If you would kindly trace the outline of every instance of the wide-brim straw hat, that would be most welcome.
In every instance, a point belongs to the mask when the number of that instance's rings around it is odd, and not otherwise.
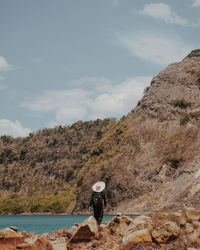
[[[105,188],[105,183],[102,181],[98,181],[100,182],[96,182],[92,187],[92,190],[96,192],[102,192]]]

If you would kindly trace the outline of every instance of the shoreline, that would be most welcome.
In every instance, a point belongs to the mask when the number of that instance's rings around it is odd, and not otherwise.
[[[62,249],[80,249],[84,250],[91,249],[120,249],[122,250],[139,248],[148,249],[155,249],[159,250],[172,249],[176,250],[185,249],[200,249],[199,230],[200,211],[190,207],[181,210],[172,212],[159,213],[157,212],[150,215],[141,214],[139,217],[133,218],[119,213],[115,216],[107,221],[102,222],[102,224],[98,225],[94,217],[91,216],[82,221],[75,224],[69,227],[61,228],[48,232],[37,233],[25,231],[18,232],[18,228],[14,226],[7,227],[1,230],[0,249]]]
[[[21,216],[19,215],[25,216],[40,215],[45,215],[43,216],[48,215],[76,215],[74,216],[79,215],[87,215],[89,216],[94,214],[92,213],[79,213],[75,214],[65,213],[55,213],[57,214],[51,213],[22,213],[20,214],[0,214],[0,216]],[[106,213],[103,215],[113,215],[113,216],[117,214],[115,213]],[[131,213],[130,215],[132,215]]]
[[[89,216],[94,214],[92,213],[22,213],[20,214],[0,214],[0,216],[18,216],[22,215],[23,216],[27,216],[42,215],[42,216],[49,215],[75,215],[73,216],[80,215],[87,215]],[[116,213],[104,213],[104,217],[105,215],[114,216],[118,214]],[[141,215],[140,213],[136,213],[134,214],[126,214],[124,215],[131,216],[137,216]]]

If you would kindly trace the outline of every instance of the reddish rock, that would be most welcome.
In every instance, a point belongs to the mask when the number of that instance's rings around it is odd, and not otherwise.
[[[98,231],[98,226],[96,220],[95,221],[94,217],[90,216],[89,218],[84,221],[78,226],[76,230],[73,234],[69,241],[70,243],[85,242],[91,241],[94,237],[95,235]]]
[[[200,220],[200,210],[196,210],[192,208],[189,208],[185,209],[185,215],[188,223],[189,222],[196,221]]]
[[[38,250],[53,250],[53,248],[49,240],[48,239],[48,234],[42,234],[42,236],[41,234],[35,242],[35,244]]]
[[[196,230],[198,231],[195,231],[192,233],[188,235],[188,239],[190,244],[194,245],[200,249],[200,230]]]
[[[148,229],[150,232],[153,228],[152,224],[153,224],[151,217],[143,215],[141,215],[137,217],[133,220],[133,222],[134,228],[133,226],[134,231],[145,229]]]
[[[155,241],[160,243],[163,242],[164,242],[177,238],[180,232],[180,227],[174,222],[168,221],[161,226],[156,228],[152,231],[152,236]]]
[[[185,227],[185,231],[188,235],[189,234],[191,233],[194,232],[194,228],[192,224],[188,223],[186,223]]]
[[[114,217],[113,218],[109,224],[108,227],[110,229],[110,233],[113,235],[123,236],[126,235],[128,230],[132,229],[133,224],[133,220],[129,217],[124,215],[120,216],[118,215]]]
[[[30,233],[29,232],[27,236],[31,238],[33,238],[35,235],[35,233],[31,232]]]
[[[17,245],[16,249],[18,249],[21,250],[19,249],[24,250],[38,250],[38,249],[35,244],[23,243],[18,245]]]
[[[55,230],[52,234],[51,232],[51,236],[57,237],[62,236],[66,236],[68,234],[68,230],[66,229],[61,229],[56,231]]]
[[[22,231],[21,234],[22,236],[26,237],[27,236],[27,232],[26,231]]]
[[[151,243],[152,241],[152,239],[148,229],[141,229],[143,230],[139,230],[125,236],[124,236],[122,240],[124,246],[125,245],[139,243]]]
[[[24,240],[23,234],[22,236],[21,234],[16,232],[9,228],[5,228],[5,229],[0,230],[0,243],[2,244],[15,245],[23,242]]]
[[[167,220],[168,221],[176,222],[179,226],[187,224],[186,223],[186,218],[184,212],[183,213],[181,212],[173,212],[169,213],[156,213],[152,215],[152,219],[157,226],[164,224]]]
[[[16,250],[16,246],[12,244],[8,244],[6,243],[0,242],[0,249],[3,250]]]

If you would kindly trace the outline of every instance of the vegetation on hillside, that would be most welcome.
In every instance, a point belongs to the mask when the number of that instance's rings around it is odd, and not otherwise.
[[[53,129],[45,129],[41,130],[36,133],[31,133],[28,137],[15,139],[9,136],[2,136],[0,139],[0,195],[1,199],[0,204],[0,214],[13,214],[25,212],[50,212],[55,213],[66,212],[69,206],[75,198],[77,190],[77,176],[79,172],[90,157],[101,153],[101,147],[99,144],[103,135],[117,122],[112,119],[98,120],[95,121],[85,122],[78,121],[71,126],[59,126]]]
[[[199,55],[186,57],[182,62],[170,65],[152,80],[151,84],[145,91],[144,96],[138,103],[137,107],[119,121],[109,119],[86,122],[77,122],[71,126],[59,126],[53,129],[44,129],[35,133],[31,133],[28,137],[15,139],[9,136],[1,136],[0,144],[0,214],[15,214],[25,212],[48,212],[52,213],[71,212],[83,212],[87,209],[91,194],[91,187],[95,182],[100,180],[105,181],[108,201],[107,212],[121,211],[129,213],[142,212],[179,208],[185,205],[197,206],[200,198],[200,188],[198,176],[199,166],[200,131],[199,66]]]

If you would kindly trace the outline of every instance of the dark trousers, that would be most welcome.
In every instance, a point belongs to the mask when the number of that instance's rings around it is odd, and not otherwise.
[[[99,226],[101,224],[103,217],[103,207],[93,207],[94,213],[94,217],[96,220]]]

